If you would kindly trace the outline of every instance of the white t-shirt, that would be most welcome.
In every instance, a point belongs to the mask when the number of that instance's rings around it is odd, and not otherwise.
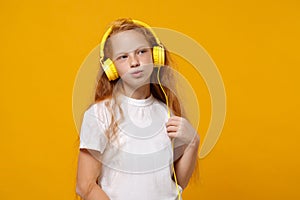
[[[105,130],[109,127],[111,120],[111,113],[105,104],[109,100],[105,100],[98,103],[94,104],[85,112],[81,128],[80,139],[80,148],[91,149],[101,152],[102,171],[98,181],[99,185],[112,200],[175,200],[178,196],[176,185],[172,179],[173,171],[172,173],[173,151],[171,141],[167,134],[165,125],[168,119],[166,105],[151,96],[146,99],[138,100],[121,95],[121,106],[123,113],[123,120],[119,122],[118,130],[116,139],[109,142],[105,134]],[[174,145],[175,149],[184,144],[179,141],[175,140]],[[181,155],[174,155],[175,159]],[[120,116],[119,112],[116,121]],[[179,185],[180,192],[182,191]]]

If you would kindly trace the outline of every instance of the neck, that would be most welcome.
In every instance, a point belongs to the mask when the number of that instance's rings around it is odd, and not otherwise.
[[[145,99],[149,97],[151,93],[150,90],[150,84],[146,84],[148,85],[145,85],[136,89],[134,89],[134,90],[130,88],[124,87],[124,94],[129,97],[131,98],[138,99]]]

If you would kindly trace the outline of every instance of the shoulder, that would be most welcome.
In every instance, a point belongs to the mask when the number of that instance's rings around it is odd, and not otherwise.
[[[99,120],[103,122],[107,122],[108,118],[110,117],[110,113],[109,109],[111,101],[111,99],[104,99],[106,100],[99,101],[92,104],[88,107],[84,114],[85,116],[87,115],[96,117]]]

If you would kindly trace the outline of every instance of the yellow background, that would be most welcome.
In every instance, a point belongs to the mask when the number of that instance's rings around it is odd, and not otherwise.
[[[160,3],[152,1],[61,1],[10,1],[0,2],[1,47],[0,90],[1,133],[0,148],[1,155],[0,172],[0,189],[1,199],[22,199],[65,200],[74,199],[77,149],[77,134],[72,113],[72,91],[77,71],[86,56],[98,43],[109,22],[119,17],[131,17],[144,21],[153,26],[174,29],[192,37],[206,49],[218,66],[225,85],[227,96],[227,113],[225,125],[219,141],[211,153],[200,162],[200,182],[189,185],[184,194],[184,199],[203,199],[207,200],[230,199],[300,199],[299,135],[300,131],[299,120],[299,84],[300,8],[299,1],[294,0],[242,1],[235,0],[209,1],[161,1]]]

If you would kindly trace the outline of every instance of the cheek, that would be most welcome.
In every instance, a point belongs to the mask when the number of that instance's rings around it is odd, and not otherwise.
[[[115,64],[115,66],[120,77],[121,76],[122,77],[128,70],[126,66],[126,65]]]
[[[149,54],[144,56],[140,58],[140,64],[149,64],[153,63],[152,54],[152,53]]]
[[[144,70],[144,74],[148,77],[150,77],[153,71],[154,67],[153,63],[151,62],[152,63],[145,64],[143,68]]]

